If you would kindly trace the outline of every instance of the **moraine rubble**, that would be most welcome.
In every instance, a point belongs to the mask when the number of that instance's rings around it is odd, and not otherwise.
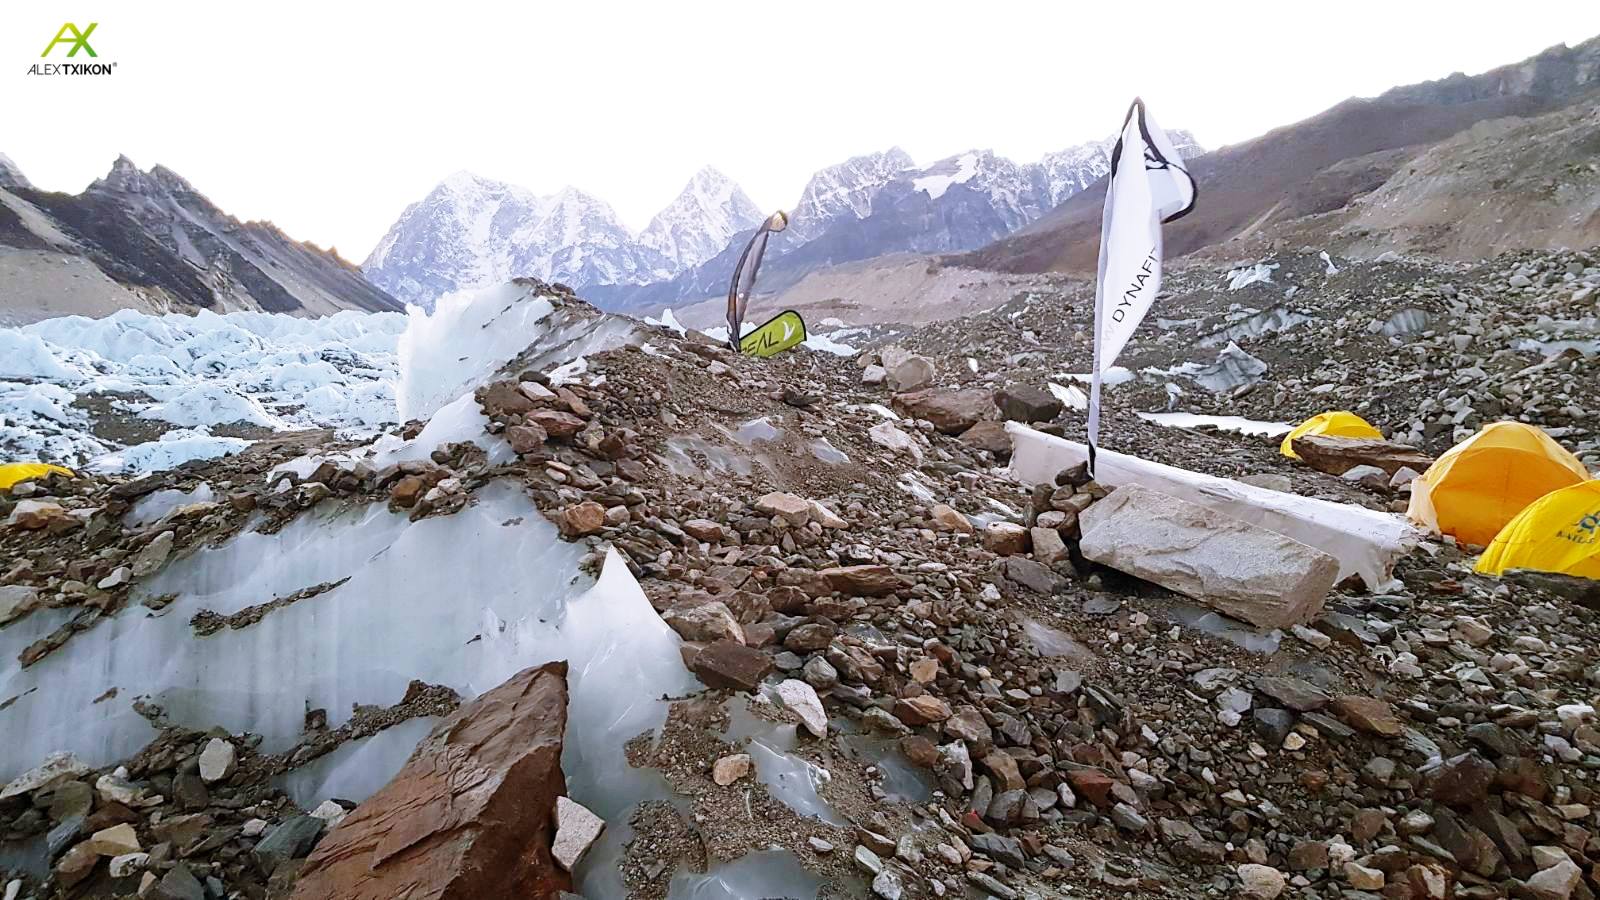
[[[602,897],[770,896],[1200,896],[1394,898],[1587,897],[1600,888],[1597,604],[1558,581],[1479,578],[1460,547],[1425,541],[1380,593],[1341,583],[1311,622],[1262,631],[1083,558],[1079,517],[1107,495],[1080,470],[1028,489],[1009,475],[1003,417],[1076,436],[1083,427],[1061,374],[1088,370],[1087,312],[1064,297],[1023,297],[983,315],[926,327],[853,359],[801,351],[759,361],[697,336],[632,325],[622,344],[572,361],[531,346],[434,419],[441,442],[414,422],[391,440],[412,452],[303,432],[147,478],[48,479],[0,501],[0,634],[39,631],[0,672],[0,725],[39,699],[12,690],[130,619],[183,613],[184,640],[246,639],[278,621],[350,605],[363,573],[317,568],[292,588],[221,605],[152,593],[171,570],[257,533],[295,539],[314,524],[365,515],[400,537],[371,551],[380,566],[412,529],[453,527],[480,513],[517,532],[541,514],[603,585],[610,557],[626,568],[676,638],[688,688],[661,687],[664,721],[614,748],[641,783],[624,815],[601,813],[604,830],[573,809],[547,822],[479,815],[472,826],[554,841],[558,866],[532,891],[568,889],[606,859],[616,873]],[[1194,318],[1130,346],[1130,368],[1171,370],[1238,348],[1205,390],[1193,376],[1138,377],[1110,388],[1107,433],[1121,450],[1223,476],[1271,477],[1297,492],[1387,509],[1405,489],[1345,479],[1282,459],[1269,439],[1148,424],[1132,411],[1174,408],[1288,422],[1342,403],[1433,454],[1484,420],[1518,414],[1553,431],[1595,465],[1593,354],[1520,342],[1571,340],[1595,314],[1593,255],[1523,254],[1470,271],[1324,261],[1306,253],[1232,292],[1221,272],[1195,263],[1174,274],[1160,308]],[[399,672],[404,692],[360,698],[352,710],[309,708],[291,736],[182,720],[194,711],[140,683],[110,685],[101,703],[135,710],[156,737],[136,753],[4,759],[0,867],[17,873],[4,898],[364,896],[341,871],[340,847],[371,854],[373,872],[399,858],[359,830],[430,786],[405,775],[367,797],[290,798],[295,773],[377,746],[371,738],[460,721],[505,678],[545,659],[522,658],[490,684],[441,669],[442,684]],[[594,809],[585,775],[555,771],[536,788]],[[525,287],[574,322],[602,316],[558,288]],[[568,743],[595,701],[574,658]],[[412,772],[441,732],[420,730],[385,773]],[[1400,331],[1371,353],[1386,321]],[[472,641],[499,646],[487,625]]]

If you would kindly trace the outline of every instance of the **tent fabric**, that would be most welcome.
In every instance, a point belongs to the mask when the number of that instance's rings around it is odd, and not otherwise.
[[[1492,541],[1474,568],[1478,573],[1497,576],[1510,569],[1526,569],[1600,579],[1600,481],[1592,480],[1551,492],[1528,506],[1508,523]]]
[[[1385,437],[1379,430],[1357,414],[1342,410],[1321,413],[1304,421],[1287,434],[1280,445],[1280,451],[1283,456],[1293,459],[1300,459],[1292,446],[1294,439],[1307,435],[1326,435],[1330,436],[1381,440]]]
[[[1439,534],[1451,535],[1460,542],[1485,547],[1518,513],[1547,493],[1589,480],[1584,464],[1537,427],[1510,421],[1489,424],[1442,455],[1424,474],[1412,482],[1412,494],[1407,513],[1411,520]]]
[[[51,473],[63,474],[68,477],[75,477],[75,473],[65,467],[41,463],[0,463],[0,490],[8,491],[17,483],[41,478]]]

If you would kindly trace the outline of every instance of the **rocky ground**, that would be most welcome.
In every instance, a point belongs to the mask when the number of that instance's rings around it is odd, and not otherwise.
[[[683,638],[683,659],[705,690],[677,700],[663,733],[628,746],[632,764],[656,768],[688,806],[650,803],[635,816],[621,874],[630,897],[667,897],[675,873],[783,848],[827,896],[1589,897],[1599,888],[1596,602],[1565,584],[1479,578],[1459,548],[1429,541],[1402,562],[1384,594],[1341,584],[1311,625],[1268,634],[1206,616],[1193,602],[1083,559],[1077,518],[1106,494],[1080,470],[1031,490],[1009,476],[1003,416],[1077,436],[1083,420],[1046,388],[1089,368],[1088,307],[1071,289],[921,329],[854,359],[798,351],[765,361],[737,356],[709,341],[652,328],[629,346],[590,356],[577,382],[515,359],[474,394],[489,426],[516,454],[496,465],[474,444],[445,444],[428,461],[384,467],[332,463],[267,482],[265,473],[308,450],[350,449],[316,433],[134,482],[111,477],[39,483],[0,501],[0,626],[37,606],[81,610],[26,657],[41,658],[125,605],[128,585],[190,549],[251,527],[272,529],[321,504],[388,503],[416,518],[456,514],[491,480],[514,479],[568,540],[621,551],[661,617]],[[1384,509],[1398,496],[1285,461],[1266,438],[1151,425],[1131,412],[1175,407],[1288,422],[1341,405],[1436,453],[1459,430],[1505,415],[1528,417],[1594,459],[1592,358],[1573,348],[1547,360],[1516,341],[1595,319],[1594,255],[1518,256],[1455,272],[1400,261],[1340,268],[1309,254],[1283,258],[1269,281],[1228,290],[1229,271],[1200,264],[1176,272],[1155,321],[1123,362],[1136,371],[1211,360],[1233,340],[1242,355],[1201,377],[1138,378],[1109,390],[1108,444],[1163,461]],[[289,754],[258,756],[249,735],[170,730],[136,758],[102,771],[62,758],[9,784],[0,796],[1,848],[48,843],[51,878],[15,880],[5,897],[133,896],[183,898],[288,896],[301,872],[328,872],[334,850],[313,848],[346,807],[297,810],[268,780],[373,729],[458,708],[454,691],[418,684],[403,703],[331,732],[312,712],[303,741]],[[206,482],[215,496],[134,527],[124,515],[139,497]],[[757,777],[775,748],[824,772],[811,796]],[[792,746],[766,747],[761,721],[798,723]],[[249,612],[195,620],[196,630],[252,626]]]

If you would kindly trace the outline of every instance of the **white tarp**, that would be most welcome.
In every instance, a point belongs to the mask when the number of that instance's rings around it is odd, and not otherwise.
[[[1132,482],[1280,533],[1326,552],[1340,561],[1339,579],[1358,574],[1370,590],[1381,590],[1390,582],[1393,564],[1416,544],[1421,535],[1400,516],[1339,503],[1285,493],[1161,464],[1101,449],[1097,453],[1095,478],[1109,488]],[[1087,460],[1088,448],[1083,444],[1052,436],[1013,422],[1006,425],[1013,442],[1012,473],[1018,480],[1029,484],[1052,481],[1059,471]]]

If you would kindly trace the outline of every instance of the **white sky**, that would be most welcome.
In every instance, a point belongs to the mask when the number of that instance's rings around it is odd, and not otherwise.
[[[1315,113],[1343,99],[1461,71],[1476,73],[1600,33],[1598,0],[1521,0],[1511,12],[1501,3],[1348,0],[1340,4],[1238,3],[807,0],[477,3],[235,2],[6,0],[0,7],[0,146],[39,187],[76,193],[125,152],[142,167],[167,164],[232,215],[273,220],[287,232],[361,260],[403,209],[459,168],[547,193],[569,183],[609,201],[632,228],[641,228],[703,164],[713,164],[741,183],[759,206],[792,205],[812,171],[854,155],[899,144],[922,164],[978,146],[1021,160],[1114,132],[1132,95],[1141,94],[1163,126],[1190,128],[1208,148],[1240,141]],[[118,70],[109,78],[43,79],[23,75],[66,20],[99,23],[90,44]]]

